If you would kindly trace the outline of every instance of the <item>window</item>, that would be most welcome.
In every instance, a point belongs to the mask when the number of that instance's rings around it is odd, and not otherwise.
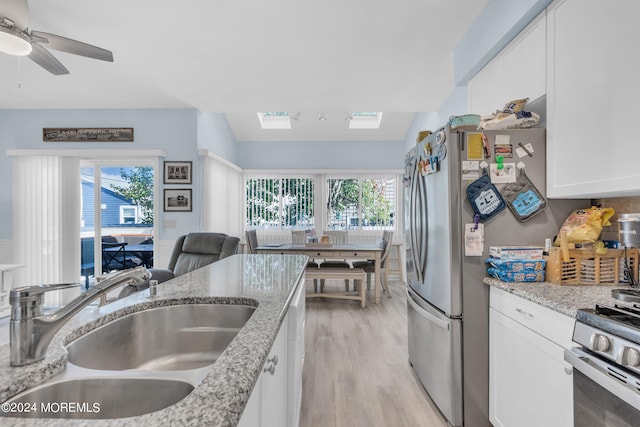
[[[353,112],[347,115],[347,119],[349,123],[349,129],[379,129],[381,124],[382,112]]]
[[[310,178],[297,178],[247,178],[245,182],[246,204],[246,229],[301,229],[314,228],[314,208],[313,204],[314,194],[314,180]]]
[[[327,225],[329,229],[371,230],[388,229],[394,228],[395,206],[395,194],[396,180],[394,176],[381,176],[368,178],[327,178]]]
[[[288,112],[259,112],[258,115],[259,121],[262,129],[291,129],[291,122],[290,117]]]
[[[359,175],[331,176],[318,174],[310,176],[283,176],[245,175],[245,229],[289,230],[293,229],[340,230],[345,229],[362,231],[396,229],[398,185],[401,177],[393,174],[385,175]]]
[[[134,224],[138,222],[138,217],[137,213],[138,211],[137,206],[120,206],[120,224]]]

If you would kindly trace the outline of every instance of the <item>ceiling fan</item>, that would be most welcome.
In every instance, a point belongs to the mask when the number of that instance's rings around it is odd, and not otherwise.
[[[112,52],[95,46],[53,34],[37,31],[28,31],[29,11],[27,0],[0,0],[0,51],[17,56],[27,56],[36,63],[54,75],[70,74],[67,68],[46,49],[48,48],[55,50],[105,61],[113,62],[113,56]]]

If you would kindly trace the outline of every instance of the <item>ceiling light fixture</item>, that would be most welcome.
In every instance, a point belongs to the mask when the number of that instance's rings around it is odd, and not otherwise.
[[[318,120],[322,121],[326,121],[328,119],[327,114],[328,113],[320,113],[318,117]]]
[[[11,26],[12,22],[5,19],[4,22],[0,23],[0,51],[15,56],[25,56],[31,54],[32,48],[29,37],[22,32],[17,30]]]

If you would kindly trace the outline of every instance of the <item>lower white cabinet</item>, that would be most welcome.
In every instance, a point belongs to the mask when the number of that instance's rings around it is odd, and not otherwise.
[[[496,427],[537,427],[541,426],[568,427],[573,426],[573,382],[571,366],[563,359],[564,348],[571,342],[573,319],[550,310],[498,289],[491,287],[490,330],[490,404],[489,413],[491,423]]]
[[[287,425],[287,326],[288,314],[282,324],[264,365],[260,376],[253,390],[239,422],[237,427],[282,427]]]
[[[264,365],[262,371],[239,421],[238,427],[298,427],[301,401],[302,369],[304,358],[305,293],[304,278],[294,296]]]
[[[287,425],[287,343],[288,315],[284,320],[264,366],[263,371],[261,375],[260,384],[262,396],[261,401],[261,427],[282,427]]]

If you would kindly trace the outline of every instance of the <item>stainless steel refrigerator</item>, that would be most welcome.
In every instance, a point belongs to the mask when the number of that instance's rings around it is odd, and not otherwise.
[[[483,131],[486,138],[478,147],[478,131],[457,132],[446,126],[419,143],[406,155],[404,183],[404,218],[407,274],[408,340],[409,361],[421,383],[439,409],[452,426],[490,426],[488,415],[489,401],[488,345],[489,337],[489,289],[482,281],[486,275],[485,261],[490,245],[544,245],[545,239],[553,237],[572,210],[589,206],[589,200],[546,200],[546,208],[524,222],[519,222],[508,208],[484,222],[484,248],[482,256],[465,256],[465,224],[473,224],[474,212],[464,190],[482,170],[474,171],[479,153],[490,169],[497,167],[496,152],[503,156],[502,165],[510,169],[520,162],[525,165],[525,173],[543,197],[545,190],[545,129]],[[428,174],[430,164],[438,158],[437,171]],[[496,184],[499,191],[505,184]]]

